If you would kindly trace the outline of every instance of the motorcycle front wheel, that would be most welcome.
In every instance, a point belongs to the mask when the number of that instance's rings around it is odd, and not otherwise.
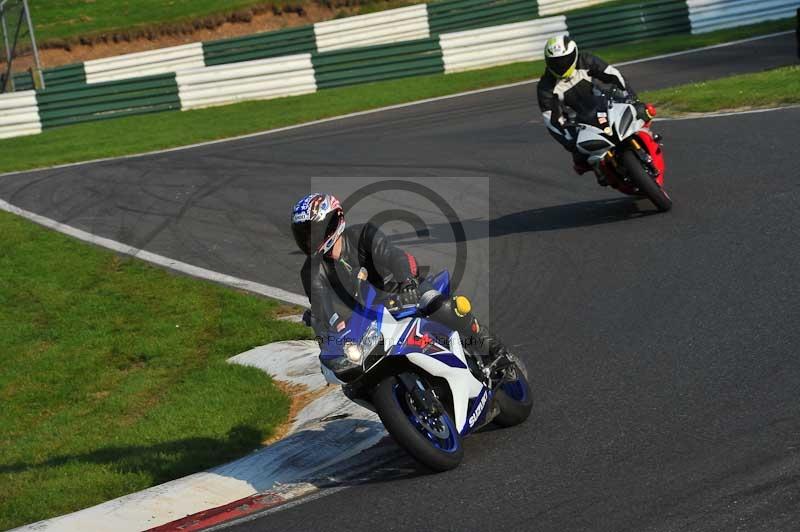
[[[412,393],[405,388],[401,380],[391,376],[380,382],[373,393],[373,403],[379,416],[385,427],[396,443],[420,463],[434,471],[444,471],[453,469],[459,465],[463,457],[463,449],[461,437],[452,418],[441,403],[436,400],[439,412],[433,413],[416,402]]]
[[[668,195],[647,172],[642,163],[634,152],[627,150],[623,153],[623,162],[628,172],[628,176],[641,193],[647,197],[657,208],[661,212],[665,212],[670,210],[672,206],[672,200]]]

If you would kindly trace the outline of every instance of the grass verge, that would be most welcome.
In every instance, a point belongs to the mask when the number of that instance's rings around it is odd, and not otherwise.
[[[227,357],[268,342],[307,336],[303,327],[275,319],[276,313],[286,309],[277,303],[172,273],[85,244],[0,211],[0,336],[3,345],[0,383],[0,530],[80,509],[234,459],[258,447],[286,418],[290,402],[262,371],[225,363]]]
[[[104,40],[100,37],[125,40],[191,31],[203,28],[212,29],[226,22],[250,22],[253,16],[266,12],[271,12],[277,15],[287,12],[301,14],[313,4],[335,9],[347,7],[349,11],[366,12],[386,9],[422,0],[328,0],[225,0],[172,0],[168,2],[160,0],[105,0],[97,2],[86,0],[41,0],[32,4],[32,13],[38,41],[46,46],[66,42],[93,43]]]
[[[481,70],[445,75],[440,74],[380,82],[326,90],[307,95],[263,101],[255,101],[214,108],[128,117],[49,130],[39,135],[0,140],[0,172],[5,172],[138,153],[257,132],[355,112],[535,78],[543,71],[543,61],[518,63]],[[791,28],[793,23],[791,19],[697,35],[679,35],[600,49],[595,51],[610,62],[618,62],[725,42],[756,35],[766,34]]]
[[[791,66],[757,73],[741,75],[705,82],[654,91],[647,93],[647,99],[656,105],[660,113],[667,115],[677,115],[692,113],[754,108],[766,108],[800,103],[800,66]]]

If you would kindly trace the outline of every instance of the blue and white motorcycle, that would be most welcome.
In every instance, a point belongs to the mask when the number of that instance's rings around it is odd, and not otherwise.
[[[322,343],[323,372],[330,383],[340,384],[350,399],[377,413],[392,438],[420,463],[435,471],[454,469],[463,458],[462,438],[491,422],[504,427],[516,425],[528,418],[532,408],[532,398],[524,363],[513,356],[503,368],[494,368],[463,344],[459,334],[436,322],[426,319],[418,306],[397,308],[387,295],[382,296],[369,284],[363,282],[364,288],[345,330]],[[425,283],[434,290],[449,296],[449,273],[445,270]]]

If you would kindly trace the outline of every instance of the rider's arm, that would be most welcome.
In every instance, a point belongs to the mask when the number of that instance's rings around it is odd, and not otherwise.
[[[587,52],[581,52],[581,59],[588,71],[590,76],[603,82],[614,86],[620,89],[628,92],[631,97],[635,99],[636,95],[618,69],[607,63],[602,59],[594,55]]]
[[[373,224],[369,223],[364,226],[361,236],[363,247],[369,251],[376,269],[384,278],[391,274],[397,283],[417,277],[418,271],[416,260],[413,255],[404,251],[390,242],[383,232]]]
[[[564,126],[565,121],[563,108],[560,101],[545,78],[539,82],[537,89],[538,102],[543,115],[543,121],[549,133],[561,144],[567,149],[571,149],[572,139],[570,134]]]
[[[317,336],[325,337],[332,332],[340,332],[345,328],[346,322],[335,310],[332,297],[333,291],[327,278],[321,274],[319,263],[308,259],[301,270],[301,277],[304,289],[311,305],[312,325]]]

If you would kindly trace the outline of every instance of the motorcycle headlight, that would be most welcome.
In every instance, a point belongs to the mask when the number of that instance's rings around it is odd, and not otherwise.
[[[360,364],[363,357],[363,352],[358,344],[352,342],[348,342],[344,344],[343,350],[345,355],[348,360],[355,364]]]
[[[383,341],[383,336],[378,329],[377,323],[373,322],[358,343],[352,342],[345,343],[343,350],[345,357],[351,362],[355,364],[361,364],[366,357],[370,355],[375,348]]]

